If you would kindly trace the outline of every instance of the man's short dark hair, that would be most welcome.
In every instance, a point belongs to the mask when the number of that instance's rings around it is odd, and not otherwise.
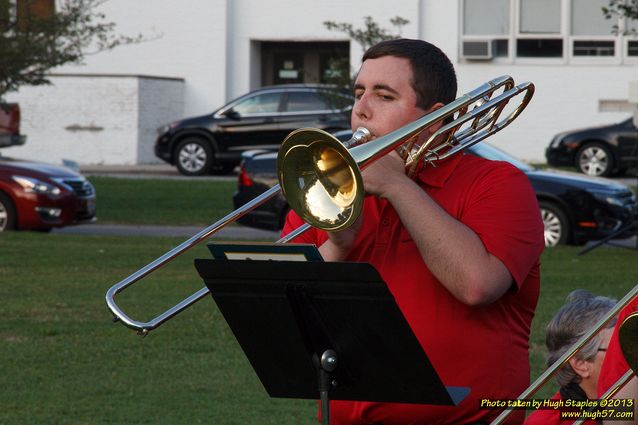
[[[411,63],[413,75],[412,87],[418,97],[416,106],[426,110],[438,102],[445,104],[452,102],[456,98],[457,86],[456,74],[452,64],[448,57],[436,46],[423,40],[405,39],[395,39],[381,42],[371,47],[364,53],[362,61],[388,56],[393,56],[408,59]]]

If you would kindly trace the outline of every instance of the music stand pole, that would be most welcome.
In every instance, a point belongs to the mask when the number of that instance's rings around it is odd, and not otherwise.
[[[330,349],[323,353],[320,360],[317,360],[317,356],[314,357],[318,371],[319,390],[320,396],[322,416],[322,425],[329,425],[330,423],[329,392],[332,387],[336,386],[336,382],[332,380],[332,372],[334,372],[337,366],[337,355],[335,351]]]

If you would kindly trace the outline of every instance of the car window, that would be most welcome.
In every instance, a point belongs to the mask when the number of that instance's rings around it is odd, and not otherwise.
[[[241,115],[245,115],[269,113],[276,113],[278,110],[281,97],[281,93],[274,92],[265,93],[256,95],[243,100],[233,106],[233,110]]]
[[[287,111],[290,112],[318,111],[323,110],[328,110],[332,109],[327,105],[326,101],[317,94],[318,93],[312,92],[292,91],[288,93]]]

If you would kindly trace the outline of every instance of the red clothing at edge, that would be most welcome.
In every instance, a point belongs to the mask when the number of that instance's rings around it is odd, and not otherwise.
[[[598,396],[601,396],[630,368],[622,352],[618,339],[618,334],[619,328],[623,321],[631,314],[638,311],[638,298],[636,298],[621,310],[612,334],[605,357],[601,366],[597,388]]]
[[[386,424],[461,424],[493,419],[499,411],[479,409],[480,398],[515,398],[529,383],[528,340],[530,327],[539,293],[539,257],[543,247],[543,227],[534,193],[526,176],[510,164],[485,160],[470,155],[460,154],[419,172],[417,182],[446,211],[475,231],[489,251],[503,262],[514,277],[517,286],[496,302],[482,307],[470,307],[458,301],[438,282],[425,265],[416,246],[388,201],[366,196],[364,204],[364,222],[347,260],[371,263],[381,274],[414,332],[445,385],[471,387],[471,394],[457,407],[405,404],[335,401],[331,402],[331,423],[335,425],[381,423]],[[294,241],[321,245],[327,238],[326,233],[312,228]],[[291,212],[282,233],[287,234],[301,224],[299,217]]]

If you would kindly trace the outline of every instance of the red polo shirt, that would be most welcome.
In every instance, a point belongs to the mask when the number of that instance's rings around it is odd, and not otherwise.
[[[371,263],[380,273],[423,348],[446,386],[471,387],[470,395],[455,408],[428,405],[335,401],[331,402],[331,424],[456,424],[489,420],[498,415],[499,411],[479,409],[481,398],[504,399],[517,397],[529,383],[528,342],[530,327],[539,293],[539,257],[543,247],[543,227],[535,195],[526,176],[510,164],[486,160],[470,155],[460,154],[420,171],[416,182],[448,213],[475,231],[488,251],[503,261],[517,284],[497,302],[481,307],[470,307],[458,301],[431,273],[423,261],[415,244],[390,203],[385,200],[370,196],[365,198],[363,214],[365,219],[347,260]],[[327,238],[325,232],[313,228],[294,241],[321,245]],[[283,231],[285,235],[302,223],[296,213],[290,213]]]
[[[604,358],[599,375],[597,387],[598,397],[602,396],[605,392],[615,384],[618,379],[622,377],[629,368],[629,366],[620,347],[618,336],[620,326],[625,319],[630,315],[638,311],[638,298],[636,298],[622,309],[620,313],[608,345],[607,351]]]

